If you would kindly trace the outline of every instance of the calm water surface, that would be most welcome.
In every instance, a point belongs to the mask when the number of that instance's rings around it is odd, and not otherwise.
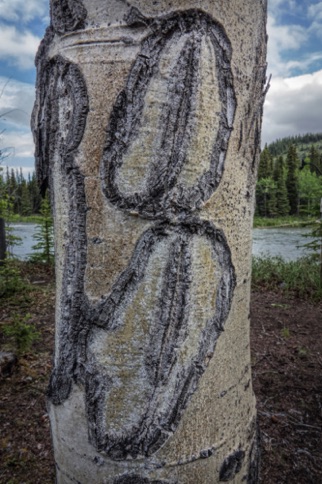
[[[302,246],[312,240],[312,238],[303,236],[311,232],[311,228],[258,228],[253,230],[253,255],[257,256],[261,255],[280,256],[287,261],[295,260],[308,254],[308,250]]]
[[[309,242],[310,238],[303,237],[303,235],[310,232],[310,228],[260,228],[253,230],[253,255],[267,254],[273,256],[280,256],[287,260],[294,260],[306,254],[306,250],[302,247],[298,247]],[[20,223],[22,224],[12,224],[14,234],[22,238],[22,245],[13,248],[14,255],[22,259],[26,259],[32,252],[32,246],[37,243],[33,238],[37,224]]]
[[[38,242],[33,239],[33,236],[35,233],[37,225],[28,223],[21,223],[17,224],[11,224],[13,235],[20,237],[22,241],[21,245],[14,246],[12,250],[13,254],[17,257],[21,259],[26,259],[33,253],[32,246]]]

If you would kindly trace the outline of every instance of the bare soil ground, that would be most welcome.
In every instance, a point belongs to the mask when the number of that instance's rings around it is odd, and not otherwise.
[[[258,415],[262,439],[262,455],[261,482],[265,484],[315,484],[322,483],[322,340],[321,336],[322,324],[322,303],[315,304],[289,296],[267,293],[252,293],[251,312],[251,342],[254,391],[257,397]]]
[[[322,482],[322,340],[321,336],[322,316],[322,303],[313,303],[293,297],[271,292],[257,292],[252,294],[251,313],[251,339],[254,388],[257,397],[259,422],[262,439],[262,453],[261,482],[265,484],[317,484]],[[11,376],[2,378],[0,384],[0,484],[54,484],[54,465],[46,405],[45,392],[50,373],[54,338],[54,289],[52,272],[39,269],[36,275],[25,272],[34,289],[26,294],[0,300],[0,326],[11,322],[14,314],[28,312],[41,335],[40,340],[34,343],[32,351],[21,357]],[[2,334],[0,338],[0,350],[6,342]]]

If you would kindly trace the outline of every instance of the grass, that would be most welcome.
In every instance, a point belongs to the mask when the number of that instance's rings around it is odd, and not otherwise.
[[[41,222],[43,219],[44,218],[40,215],[34,215],[24,216],[17,214],[10,214],[10,215],[7,219],[8,222],[11,223],[41,223]]]
[[[252,285],[255,290],[276,290],[294,293],[296,296],[316,300],[322,299],[322,290],[320,278],[320,265],[310,257],[306,257],[293,261],[286,261],[280,257],[259,256],[261,257],[253,257],[252,272]]]
[[[275,227],[298,227],[310,225],[316,222],[317,216],[307,216],[303,217],[291,216],[278,217],[274,218],[262,217],[256,217],[255,215],[253,225],[254,228]]]

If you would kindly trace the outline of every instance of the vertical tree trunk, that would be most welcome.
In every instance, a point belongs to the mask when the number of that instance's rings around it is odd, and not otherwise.
[[[151,1],[51,0],[51,22],[37,57],[37,96],[33,116],[37,169],[40,182],[51,185],[55,220],[57,293],[55,366],[49,388],[49,407],[59,483],[174,483],[257,482],[258,455],[255,402],[251,382],[249,339],[249,302],[251,267],[251,234],[254,192],[259,149],[266,66],[266,1]]]

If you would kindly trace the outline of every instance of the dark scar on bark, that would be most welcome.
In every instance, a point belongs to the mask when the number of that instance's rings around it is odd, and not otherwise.
[[[75,157],[85,129],[88,110],[88,101],[86,85],[81,72],[77,66],[67,61],[62,56],[56,56],[50,60],[40,63],[38,73],[38,82],[42,87],[36,100],[33,116],[33,128],[35,143],[35,151],[36,167],[39,184],[53,186],[52,179],[55,160],[58,165],[63,185],[60,189],[65,189],[68,193],[69,233],[73,234],[65,248],[62,291],[60,303],[62,310],[59,333],[59,357],[51,377],[48,394],[54,403],[61,403],[69,396],[76,362],[78,335],[82,328],[81,310],[83,297],[83,288],[86,263],[86,203],[84,183],[84,178],[75,164]],[[59,122],[65,122],[66,137],[62,136],[59,130]],[[59,107],[60,101],[64,115],[60,118]],[[55,209],[55,198],[52,192],[53,209]]]
[[[51,0],[51,23],[52,27],[56,33],[61,34],[68,32],[70,32],[84,28],[87,15],[87,11],[83,4],[81,0]]]
[[[161,480],[151,480],[147,478],[134,474],[129,474],[131,475],[124,475],[117,478],[113,481],[113,484],[178,484],[177,481],[171,481]]]
[[[231,55],[231,46],[223,27],[205,14],[197,10],[189,10],[149,21],[149,27],[153,32],[143,41],[141,49],[133,65],[125,88],[117,98],[109,122],[102,163],[103,190],[108,200],[122,210],[138,212],[142,217],[154,219],[175,216],[184,216],[201,207],[211,196],[219,185],[224,169],[224,161],[233,124],[236,102],[230,65]],[[146,189],[129,195],[118,185],[117,177],[125,156],[131,148],[131,144],[137,136],[142,123],[142,115],[145,104],[145,98],[149,84],[158,70],[161,56],[164,51],[171,43],[175,43],[184,36],[188,37],[180,53],[179,60],[172,72],[167,103],[161,113],[162,139],[159,152],[154,156],[153,167],[147,175]],[[205,39],[213,48],[219,88],[220,120],[216,138],[213,144],[209,165],[192,187],[185,187],[177,183],[178,179],[186,162],[191,128],[192,107],[196,100],[197,90],[202,88],[199,72],[201,43]]]
[[[241,450],[237,450],[225,459],[221,466],[219,478],[219,482],[226,482],[230,481],[240,472],[245,456],[245,452]]]
[[[85,358],[87,369],[84,374],[90,438],[97,448],[116,460],[152,455],[169,437],[175,430],[191,397],[196,389],[200,378],[206,369],[208,356],[214,353],[217,340],[221,333],[231,305],[232,296],[235,285],[235,277],[228,245],[222,232],[210,222],[192,219],[183,223],[171,226],[168,222],[162,222],[145,232],[139,240],[127,269],[122,273],[114,285],[110,294],[94,308],[89,309],[87,321],[95,321],[95,325],[108,331],[114,331],[123,324],[117,311],[120,305],[131,299],[145,275],[150,257],[157,251],[159,243],[171,238],[169,254],[163,270],[163,284],[150,337],[145,356],[145,371],[154,389],[141,420],[139,429],[135,427],[120,439],[107,430],[104,420],[105,401],[104,396],[112,387],[112,375],[108,377],[108,368],[103,368],[95,359],[95,355],[88,350]],[[201,333],[192,359],[183,366],[176,366],[176,356],[175,347],[180,347],[187,338],[190,294],[193,275],[191,271],[191,244],[196,236],[204,238],[208,243],[221,276],[217,284],[215,313],[210,315]],[[168,410],[166,416],[158,409],[158,400],[162,399]],[[174,389],[170,383],[171,379],[179,382]]]

